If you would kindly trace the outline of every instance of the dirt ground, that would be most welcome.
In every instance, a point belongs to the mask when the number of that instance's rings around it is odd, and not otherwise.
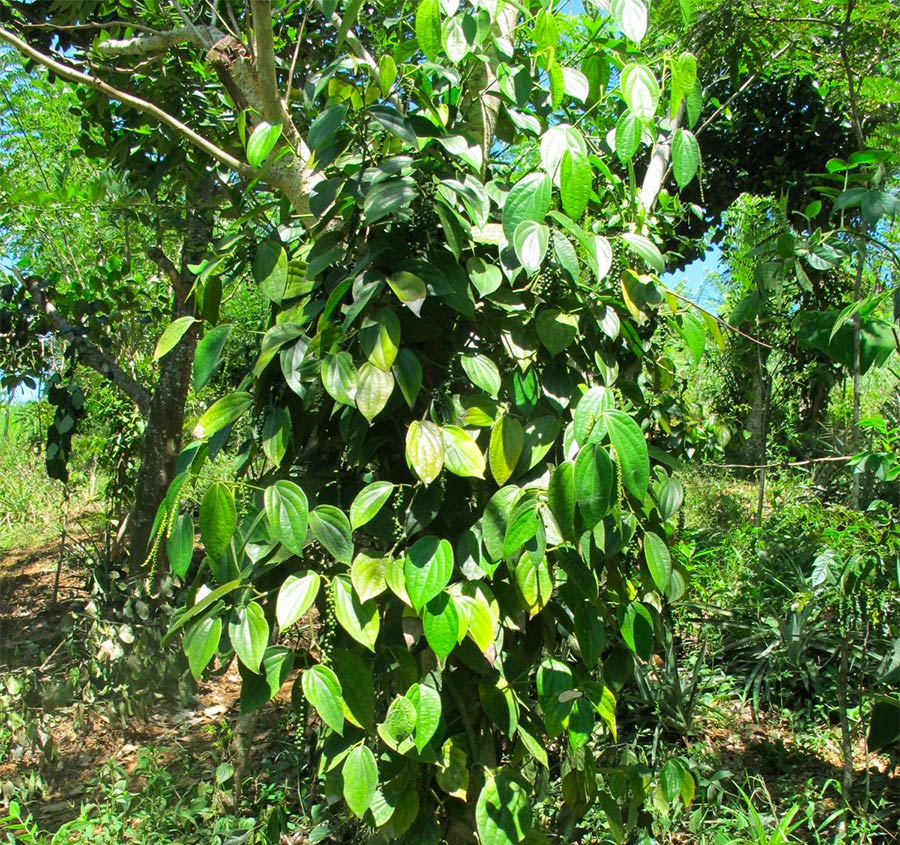
[[[230,753],[228,749],[214,747],[223,725],[235,725],[239,710],[240,678],[234,665],[227,673],[199,684],[191,704],[185,708],[161,699],[143,716],[122,717],[96,704],[60,706],[49,713],[42,701],[32,701],[30,713],[19,713],[20,720],[41,715],[42,731],[28,733],[11,713],[4,713],[4,689],[0,686],[0,816],[10,795],[33,789],[33,799],[28,805],[42,829],[51,831],[76,815],[102,765],[116,760],[127,773],[132,770],[142,748],[188,747],[202,755]],[[31,549],[0,550],[0,672],[33,670],[37,678],[60,671],[54,660],[74,616],[83,613],[90,599],[84,567],[70,547],[61,555],[57,540]],[[686,741],[691,758],[703,760],[710,771],[728,770],[739,784],[748,776],[764,774],[776,801],[788,800],[814,785],[841,778],[840,748],[827,739],[810,749],[792,732],[789,724],[776,716],[753,713],[736,705],[703,725],[694,738]],[[857,783],[868,779],[871,789],[894,791],[900,815],[900,770],[891,770],[887,757],[867,756],[861,743],[856,750],[855,769]],[[256,733],[261,744],[253,747],[252,757],[263,752],[267,727],[274,727],[288,706],[290,686],[285,684],[274,706],[265,707]],[[834,795],[821,798],[820,812],[824,815],[836,806]],[[69,541],[75,546],[88,540],[77,537]]]

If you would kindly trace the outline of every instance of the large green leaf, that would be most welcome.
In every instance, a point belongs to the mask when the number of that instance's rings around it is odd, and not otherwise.
[[[624,111],[618,120],[615,129],[615,151],[618,158],[623,164],[627,164],[633,157],[640,145],[642,133],[642,123],[631,111]]]
[[[573,419],[573,430],[576,441],[581,448],[590,443],[597,443],[601,441],[606,432],[605,414],[614,407],[614,399],[610,390],[602,386],[590,388],[582,397],[576,407]]]
[[[456,426],[448,425],[441,428],[445,449],[444,465],[451,473],[463,477],[471,477],[484,478],[485,460],[477,441],[465,430]]]
[[[358,745],[351,749],[344,761],[341,772],[343,780],[343,795],[349,809],[358,817],[362,817],[369,808],[373,800],[378,782],[378,771],[376,762],[373,752],[365,745]]]
[[[574,156],[568,149],[562,159],[560,172],[561,176],[560,191],[563,208],[566,214],[575,220],[579,219],[587,208],[592,186],[592,172],[589,160],[586,156]]]
[[[269,626],[262,608],[257,602],[251,601],[245,606],[238,609],[233,616],[228,627],[229,639],[239,660],[249,669],[253,672],[258,672],[268,643],[269,635]]]
[[[662,273],[665,268],[665,260],[656,245],[648,238],[644,236],[635,234],[628,232],[624,232],[620,236],[630,250],[636,254],[649,266],[658,273]]]
[[[805,312],[798,315],[795,322],[797,335],[801,343],[822,352],[849,370],[853,369],[853,327],[848,321],[835,332],[833,330],[839,315],[837,311],[828,312]],[[860,322],[860,371],[863,375],[873,366],[882,366],[888,359],[895,348],[895,344],[892,325],[886,321],[868,318],[863,318]]]
[[[668,547],[664,541],[654,532],[646,532],[643,541],[644,555],[653,581],[660,593],[667,594],[672,580],[672,563]]]
[[[442,44],[441,12],[439,0],[420,0],[416,11],[415,24],[415,34],[420,48],[430,62],[437,62]]]
[[[388,481],[377,481],[369,484],[358,493],[351,504],[349,512],[351,528],[355,530],[373,519],[390,497],[396,485]]]
[[[440,724],[442,711],[442,705],[440,693],[430,685],[417,683],[412,685],[405,696],[415,705],[416,712],[415,735],[414,739],[417,750],[421,753],[429,742],[434,736]]]
[[[172,572],[183,580],[191,564],[194,544],[194,525],[190,514],[180,514],[173,521],[171,529],[166,539],[166,555]]]
[[[600,658],[605,644],[605,631],[599,609],[586,600],[577,606],[574,615],[574,631],[583,662],[589,669],[593,670]]]
[[[434,536],[427,536],[420,539],[407,550],[404,562],[404,571],[406,590],[414,608],[419,611],[446,587],[452,575],[454,562],[453,549],[449,542]]]
[[[427,294],[425,282],[418,276],[406,271],[398,271],[388,277],[388,283],[400,301],[410,309],[416,316],[420,315]]]
[[[460,627],[459,615],[452,597],[445,592],[441,592],[429,601],[423,610],[423,625],[425,637],[429,646],[441,662],[447,658],[457,644]]]
[[[700,149],[696,137],[687,129],[679,128],[675,133],[672,143],[672,167],[675,180],[680,188],[684,188],[694,177],[699,167],[700,161]]]
[[[224,360],[222,353],[231,328],[230,323],[216,327],[207,332],[199,342],[195,351],[192,374],[193,388],[196,393],[204,387]]]
[[[359,367],[356,395],[356,406],[369,423],[383,410],[391,396],[395,382],[392,374],[366,362]]]
[[[498,396],[502,381],[497,365],[489,358],[480,354],[474,355],[464,355],[460,360],[461,366],[472,384],[484,391],[494,398]]]
[[[360,602],[354,591],[349,577],[345,575],[334,576],[332,583],[332,592],[334,600],[335,616],[342,627],[352,638],[371,651],[375,652],[375,645],[380,628],[380,619],[377,606],[374,601]]]
[[[270,537],[281,544],[295,555],[302,556],[308,529],[308,503],[305,494],[301,488],[292,482],[285,480],[275,482],[264,491],[264,507],[268,523]]]
[[[619,608],[619,623],[622,636],[627,646],[636,654],[645,661],[650,659],[653,648],[654,638],[652,617],[646,607],[639,601],[633,601]]]
[[[400,349],[394,362],[392,369],[395,380],[408,406],[413,408],[421,388],[423,375],[422,366],[416,354],[408,349]]]
[[[642,500],[648,490],[650,469],[648,447],[643,433],[635,421],[622,411],[611,410],[603,414],[610,440],[617,456],[624,486],[637,500]]]
[[[611,0],[609,8],[616,23],[626,37],[632,41],[639,42],[644,38],[648,24],[648,9],[642,0]]]
[[[353,557],[353,550],[352,529],[348,518],[339,508],[329,505],[319,505],[308,515],[309,529],[315,538],[332,556],[338,562],[350,565]]]
[[[203,414],[193,430],[194,439],[202,440],[206,439],[233,423],[249,409],[254,401],[251,393],[237,392],[225,396],[217,401]]]
[[[612,500],[614,469],[612,462],[604,447],[594,444],[588,444],[581,449],[575,461],[574,474],[574,486],[579,510],[587,527],[592,530],[603,518],[609,510]]]
[[[285,455],[292,431],[292,423],[290,415],[285,408],[272,408],[267,416],[262,430],[262,447],[264,455],[276,468],[280,466]]]
[[[344,716],[349,722],[369,731],[373,725],[375,714],[375,695],[372,663],[357,653],[341,649],[334,649],[332,653],[332,666],[341,685],[345,708]]]
[[[213,482],[206,491],[201,502],[199,518],[201,539],[210,557],[222,559],[237,525],[237,513],[233,493],[230,487],[223,482]]]
[[[404,178],[388,179],[375,185],[367,193],[364,205],[365,221],[367,225],[371,225],[386,216],[410,205],[418,195],[417,187],[411,179]],[[437,2],[437,0],[425,0],[425,2]]]
[[[559,465],[552,473],[548,488],[548,504],[563,538],[571,542],[575,540],[575,520],[577,499],[575,491],[574,474],[574,465],[570,460]]]
[[[305,612],[310,608],[318,593],[322,577],[308,569],[301,573],[289,575],[279,589],[276,601],[276,617],[279,627],[283,630],[296,623]]]
[[[555,308],[545,308],[538,312],[535,321],[537,333],[541,343],[545,346],[552,356],[556,356],[568,348],[577,336],[579,323],[577,315],[565,313]]]
[[[387,589],[386,573],[391,561],[391,557],[373,557],[361,551],[355,558],[351,567],[351,582],[359,598],[360,602],[364,603],[375,598]]]
[[[440,474],[444,464],[445,456],[444,442],[440,427],[429,421],[413,421],[409,427],[406,439],[406,457],[410,466],[425,485],[430,485]]]
[[[283,245],[277,239],[269,238],[258,245],[254,260],[254,277],[259,286],[261,292],[271,301],[276,304],[280,304],[285,294],[289,270],[289,261]]]
[[[510,189],[503,206],[502,223],[507,239],[512,243],[516,229],[523,221],[543,222],[550,208],[551,190],[551,179],[545,174],[532,173],[525,176]]]
[[[516,845],[521,842],[532,827],[533,820],[531,804],[526,790],[513,777],[507,770],[502,770],[495,776],[488,773],[486,782],[479,796],[476,808],[476,825],[480,841],[486,845]]]
[[[537,273],[543,262],[549,245],[550,231],[546,225],[529,220],[525,220],[517,226],[513,236],[513,243],[516,254],[522,266],[529,275]]]
[[[275,147],[282,133],[282,123],[268,123],[262,120],[254,129],[247,142],[247,162],[251,167],[256,168],[262,164]]]
[[[222,620],[217,617],[210,617],[199,621],[189,629],[185,635],[183,643],[184,651],[188,659],[189,667],[194,678],[198,679],[217,651],[222,631]]]
[[[358,373],[351,356],[348,352],[342,352],[326,356],[322,362],[321,378],[325,389],[331,397],[342,404],[354,406],[358,383]]]
[[[503,485],[512,475],[515,470],[524,447],[524,431],[520,422],[515,418],[508,416],[502,416],[492,428],[489,449],[489,462],[491,473],[498,485]]]
[[[176,319],[168,325],[159,339],[153,354],[153,360],[158,360],[164,356],[173,349],[192,326],[199,321],[192,316],[185,316]]]
[[[303,694],[325,724],[338,734],[343,735],[344,725],[344,703],[341,684],[334,672],[328,667],[318,664],[312,666],[303,673],[301,683]]]
[[[639,63],[631,63],[622,70],[620,80],[620,86],[624,99],[632,113],[641,121],[650,122],[655,116],[661,94],[659,85],[652,71],[647,65]]]
[[[382,308],[369,317],[364,321],[359,333],[360,348],[367,361],[385,372],[389,372],[396,358],[399,349],[401,329],[400,321],[395,312],[387,308]]]

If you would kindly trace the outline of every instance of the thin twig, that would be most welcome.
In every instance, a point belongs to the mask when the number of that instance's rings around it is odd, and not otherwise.
[[[689,298],[670,289],[667,289],[667,293],[669,293],[678,299],[710,317],[728,330],[741,336],[759,346],[769,349],[773,349],[774,347],[743,331],[732,325],[719,316],[704,308]]]

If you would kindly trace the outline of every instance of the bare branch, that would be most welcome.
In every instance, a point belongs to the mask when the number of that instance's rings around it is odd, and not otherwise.
[[[730,324],[721,317],[704,308],[689,298],[682,295],[668,288],[667,292],[676,298],[694,308],[698,311],[712,318],[723,327],[727,330],[741,336],[759,346],[768,349],[773,349],[774,347],[745,332]]]
[[[0,40],[5,41],[26,56],[52,71],[60,77],[68,81],[84,85],[103,94],[112,99],[117,100],[155,118],[216,160],[248,178],[254,175],[254,169],[223,150],[154,104],[119,89],[95,77],[77,70],[41,52],[8,30],[0,27]]]
[[[38,281],[24,276],[17,268],[13,266],[12,273],[45,315],[53,331],[74,346],[80,361],[93,369],[130,397],[145,418],[150,412],[151,393],[124,371],[118,364],[99,348],[76,333],[74,326],[68,324],[49,299]]]
[[[146,55],[164,52],[177,44],[189,43],[201,48],[206,48],[223,37],[224,33],[212,27],[200,26],[189,27],[186,26],[152,35],[138,36],[126,39],[109,39],[96,45],[97,51],[105,55]]]
[[[685,109],[685,103],[683,97],[672,123],[671,133],[656,143],[653,148],[650,161],[641,188],[640,203],[645,212],[650,212],[655,204],[668,171],[671,158],[671,149],[672,141],[682,121]]]

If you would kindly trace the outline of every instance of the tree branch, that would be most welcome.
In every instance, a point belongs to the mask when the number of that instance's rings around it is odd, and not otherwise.
[[[262,102],[262,115],[270,124],[285,123],[285,117],[279,94],[275,64],[274,39],[271,16],[271,6],[268,0],[251,0],[257,75],[259,80],[259,90]]]
[[[17,267],[12,267],[12,273],[44,314],[55,333],[74,345],[80,361],[93,369],[125,393],[135,404],[143,416],[148,416],[150,409],[151,393],[124,371],[119,365],[96,346],[77,334],[72,326],[65,321],[36,280],[24,276]]]
[[[66,65],[39,51],[10,31],[0,27],[0,40],[5,41],[21,53],[47,68],[65,80],[86,86],[112,99],[117,100],[155,118],[214,159],[233,169],[241,175],[249,178],[255,175],[253,168],[223,150],[154,104],[116,88],[101,80]]]
[[[668,171],[671,158],[671,149],[672,141],[682,121],[685,109],[684,97],[680,104],[673,121],[670,134],[657,141],[653,148],[650,161],[641,186],[640,203],[645,212],[649,213],[655,204]]]
[[[183,27],[151,35],[139,36],[126,39],[109,39],[96,45],[96,50],[105,55],[145,55],[163,52],[178,44],[189,43],[201,48],[206,48],[223,37],[224,33],[212,27],[202,26]]]

